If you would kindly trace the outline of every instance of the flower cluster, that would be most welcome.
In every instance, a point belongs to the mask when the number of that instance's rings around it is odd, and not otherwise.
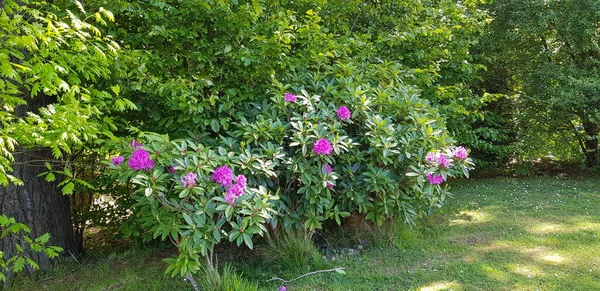
[[[426,159],[427,162],[432,165],[441,166],[445,168],[449,168],[451,164],[444,154],[440,153],[437,153],[431,152],[427,154]]]
[[[286,93],[284,96],[284,101],[287,102],[291,102],[293,103],[297,101],[297,96],[294,96],[296,95],[290,93]]]
[[[196,184],[196,179],[197,175],[195,173],[191,172],[190,171],[187,175],[183,176],[181,180],[180,180],[183,185],[183,187],[188,188],[193,188]]]
[[[232,182],[233,178],[233,174],[232,170],[227,167],[227,164],[216,169],[215,170],[213,174],[211,179],[219,184],[224,187],[229,186]]]
[[[439,175],[434,175],[433,173],[429,173],[428,175],[427,173],[427,178],[430,184],[433,185],[438,185],[444,182],[444,178],[441,174]]]
[[[122,156],[116,156],[118,157],[113,157],[111,160],[111,162],[115,165],[119,166],[124,160],[124,157]]]
[[[233,185],[233,177],[234,179],[233,171],[226,165],[216,168],[211,179],[219,184],[224,187],[227,187],[225,198],[226,201],[231,204],[234,205],[237,198],[243,195],[246,187],[247,179],[244,175],[238,175],[236,179],[236,183]]]
[[[150,171],[154,166],[154,161],[150,159],[149,152],[145,150],[140,148],[136,148],[132,154],[131,158],[129,160],[128,165],[130,169],[137,170],[143,170]]]
[[[454,152],[454,158],[461,160],[466,160],[468,156],[468,152],[467,151],[464,147],[460,146],[456,148]]]
[[[341,106],[337,111],[337,115],[339,119],[344,120],[346,120],[350,119],[351,115],[351,113],[349,109],[345,106]]]
[[[313,152],[319,155],[330,155],[333,149],[331,143],[324,138],[320,138],[317,142],[314,143]]]
[[[229,203],[233,205],[235,205],[235,201],[236,199],[244,194],[244,190],[246,186],[247,178],[243,175],[238,175],[236,180],[238,181],[226,190],[225,200]]]

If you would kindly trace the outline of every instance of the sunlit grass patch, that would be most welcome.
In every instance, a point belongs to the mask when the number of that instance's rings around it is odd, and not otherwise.
[[[456,282],[436,282],[424,286],[419,288],[418,289],[418,290],[423,291],[433,291],[450,290],[454,290],[454,289],[459,287],[459,284]]]
[[[345,235],[353,238],[345,242],[344,248],[355,248],[356,252],[325,259],[328,267],[346,267],[346,276],[335,273],[320,274],[303,278],[285,286],[291,290],[600,290],[600,186],[600,179],[562,179],[544,177],[521,179],[506,178],[462,181],[453,188],[454,197],[439,213],[421,220],[417,228],[411,228],[399,224],[355,233],[346,231]],[[51,279],[39,283],[31,282],[16,290],[141,290],[191,290],[186,281],[169,279],[164,273],[164,265],[146,252],[115,253],[100,258],[94,263],[85,263],[80,267],[66,266]],[[319,266],[307,266],[306,270],[294,271],[283,262],[266,261],[265,257],[249,255],[246,259],[236,260],[235,268],[250,282],[259,286],[259,290],[276,290],[280,285],[265,282],[273,276],[293,278],[308,270],[313,270]],[[336,248],[336,239],[330,236],[324,238],[329,247]],[[365,239],[367,244],[359,250],[360,239]]]

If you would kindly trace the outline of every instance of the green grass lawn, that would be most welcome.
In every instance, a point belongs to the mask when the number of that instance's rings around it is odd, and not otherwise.
[[[329,273],[306,277],[287,285],[289,290],[600,290],[600,178],[561,178],[541,177],[537,178],[500,178],[454,182],[454,198],[437,214],[421,221],[418,229],[411,230],[400,227],[388,231],[395,233],[392,245],[387,247],[368,241],[366,250],[352,255],[343,255],[327,262],[332,267],[342,266],[347,268],[347,275]],[[166,255],[155,251],[130,250],[87,259],[79,264],[72,262],[59,265],[58,270],[43,276],[44,281],[20,280],[14,289],[61,290],[192,290],[182,279],[171,279],[162,273],[166,266],[159,260]],[[279,284],[264,282],[275,275],[289,279],[301,274],[283,270],[265,263],[259,258],[236,258],[236,267],[248,280],[256,282],[263,290],[276,290]]]

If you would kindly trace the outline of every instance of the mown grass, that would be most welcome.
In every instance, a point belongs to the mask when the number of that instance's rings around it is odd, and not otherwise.
[[[394,233],[390,247],[370,239],[367,243],[366,249],[355,254],[337,256],[335,261],[327,260],[330,267],[344,266],[348,274],[327,273],[307,277],[286,285],[289,290],[600,290],[600,178],[566,178],[539,177],[535,178],[501,178],[464,181],[454,184],[454,198],[437,214],[421,221],[418,229],[408,229],[401,226],[387,230]],[[188,284],[180,279],[171,279],[163,274],[164,266],[155,251],[134,250],[112,254],[80,265],[72,263],[59,266],[59,270],[47,275],[56,277],[40,282],[21,280],[15,289],[36,290],[191,290]],[[286,269],[276,264],[267,264],[260,258],[238,258],[230,257],[236,262],[235,266],[249,281],[258,283],[262,290],[276,290],[279,284],[264,282],[274,276],[291,279],[303,271]]]

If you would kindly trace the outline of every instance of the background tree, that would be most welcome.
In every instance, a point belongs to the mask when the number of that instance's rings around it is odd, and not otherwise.
[[[600,2],[592,0],[541,1],[498,0],[487,6],[495,19],[491,24],[489,34],[482,39],[481,53],[489,70],[485,79],[485,86],[490,93],[499,93],[511,95],[515,106],[512,116],[518,123],[517,139],[521,149],[520,154],[527,157],[538,157],[551,152],[559,158],[566,159],[582,157],[589,168],[598,165],[598,146],[600,98],[600,49],[599,45],[600,13]]]
[[[123,95],[135,102],[142,114],[125,116],[139,129],[157,131],[179,136],[195,135],[200,132],[215,134],[227,129],[233,120],[238,120],[251,110],[251,102],[264,102],[274,80],[283,81],[290,73],[321,72],[330,64],[354,62],[377,64],[383,61],[400,62],[403,66],[402,81],[423,91],[422,95],[434,103],[449,119],[449,129],[463,140],[470,140],[468,124],[482,117],[476,112],[483,102],[467,86],[482,68],[471,60],[470,48],[477,40],[487,21],[486,14],[474,6],[475,1],[456,2],[446,0],[424,1],[331,1],[313,0],[291,1],[191,1],[113,1],[108,8],[116,14],[118,20],[109,32],[124,43],[120,64],[123,71],[119,77]],[[100,1],[89,5],[100,5]]]

